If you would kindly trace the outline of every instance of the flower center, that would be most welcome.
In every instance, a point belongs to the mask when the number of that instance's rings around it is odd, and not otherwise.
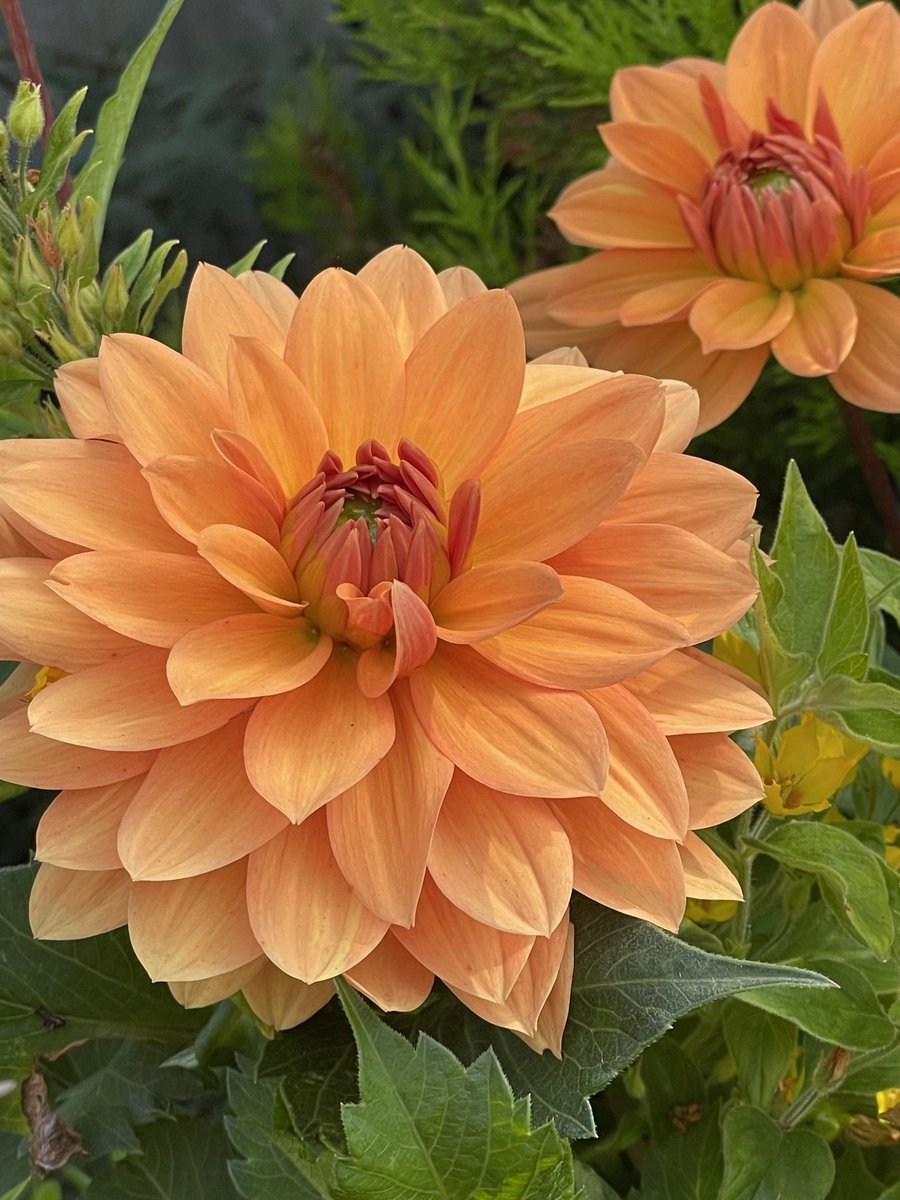
[[[770,189],[777,194],[789,187],[794,181],[793,177],[785,171],[777,169],[767,169],[750,176],[747,181],[747,186],[757,193]],[[759,201],[762,202],[762,196]]]

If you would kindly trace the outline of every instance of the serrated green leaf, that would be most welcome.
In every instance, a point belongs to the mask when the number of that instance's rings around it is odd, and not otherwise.
[[[818,821],[791,821],[780,826],[763,842],[753,843],[759,850],[789,866],[813,873],[839,894],[843,912],[858,935],[884,961],[889,957],[894,937],[893,917],[881,858],[838,826]]]
[[[859,655],[866,644],[869,624],[869,618],[865,582],[855,540],[851,533],[841,552],[839,573],[817,663],[820,674],[841,673],[841,664],[851,657]]]
[[[885,682],[860,681],[848,676],[833,674],[808,694],[808,704],[821,718],[833,724],[852,737],[871,743],[874,748],[891,755],[900,755],[900,707],[896,688]]]
[[[90,1185],[90,1200],[230,1200],[237,1195],[227,1171],[228,1144],[221,1123],[201,1118],[182,1118],[178,1120],[160,1120],[144,1128],[140,1134],[140,1152],[113,1163],[107,1171],[94,1178]]]
[[[382,1022],[354,990],[340,982],[339,993],[356,1039],[359,1057],[361,1102],[342,1111],[349,1156],[336,1161],[334,1200],[452,1200],[464,1196],[479,1200],[574,1200],[574,1181],[570,1149],[551,1124],[532,1130],[528,1100],[515,1100],[494,1054],[486,1051],[466,1070],[447,1048],[423,1034],[415,1046]]]
[[[253,268],[263,248],[267,243],[267,239],[261,239],[240,258],[231,264],[227,269],[228,273],[235,277]]]
[[[663,1148],[656,1148],[648,1155],[643,1168],[641,1182],[641,1200],[717,1200],[723,1172],[722,1147],[717,1108],[713,1108],[698,1122],[689,1125],[685,1132],[669,1139]]]
[[[717,1200],[801,1200],[824,1200],[833,1182],[835,1171],[832,1153],[826,1140],[809,1129],[785,1131],[758,1109],[740,1106],[729,1111],[723,1119],[723,1139],[725,1174]]]
[[[787,1073],[796,1047],[797,1035],[795,1025],[773,1013],[735,1001],[728,1003],[723,1014],[723,1034],[737,1074],[738,1081],[748,1103],[766,1109],[773,1097],[780,1082]]]

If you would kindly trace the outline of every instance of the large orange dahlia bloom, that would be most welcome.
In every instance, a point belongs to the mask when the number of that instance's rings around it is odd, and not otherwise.
[[[271,277],[200,268],[189,293],[181,354],[147,338],[124,334],[105,339],[99,358],[62,368],[58,394],[76,440],[14,441],[0,445],[0,496],[7,525],[0,569],[0,640],[22,664],[0,698],[0,778],[61,791],[40,822],[31,920],[37,936],[68,939],[127,925],[138,958],[186,1004],[203,1004],[241,990],[259,1016],[278,1027],[297,1023],[326,1002],[340,974],[385,1009],[411,1009],[427,996],[436,974],[474,1011],[558,1052],[572,973],[571,889],[674,930],[687,896],[737,896],[735,880],[692,831],[731,816],[762,794],[758,776],[725,731],[767,718],[766,703],[723,666],[689,647],[729,626],[754,597],[743,534],[756,496],[733,472],[679,453],[695,424],[696,396],[686,387],[554,361],[526,366],[522,327],[513,300],[459,269],[439,277],[414,252],[396,246],[355,274],[329,269],[298,298]]]
[[[897,370],[900,341],[900,298],[874,284],[900,271],[900,14],[886,2],[858,9],[848,0],[805,0],[798,10],[773,2],[757,10],[739,31],[724,65],[696,58],[676,60],[661,68],[633,67],[618,71],[611,86],[611,121],[599,128],[612,156],[607,165],[566,187],[551,214],[569,241],[601,250],[579,263],[537,273],[514,284],[534,354],[569,340],[603,366],[675,376],[697,387],[701,403],[699,433],[723,421],[745,400],[771,352],[788,371],[801,376],[827,376],[841,397],[868,410],[900,411]]]

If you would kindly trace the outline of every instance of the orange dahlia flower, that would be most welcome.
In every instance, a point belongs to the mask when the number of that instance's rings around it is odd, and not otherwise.
[[[739,31],[724,65],[701,59],[679,59],[661,68],[631,67],[616,72],[611,89],[611,121],[599,128],[612,156],[608,164],[566,187],[550,214],[569,241],[601,250],[579,263],[543,271],[521,280],[512,289],[522,309],[532,354],[570,340],[603,366],[673,376],[693,384],[701,394],[699,433],[723,421],[743,402],[772,352],[785,369],[799,376],[827,376],[844,400],[877,411],[900,411],[897,371],[900,340],[900,297],[874,285],[900,268],[900,14],[886,2],[858,9],[848,0],[805,0],[798,10],[773,2],[757,10]]]
[[[0,560],[0,641],[24,663],[0,698],[0,778],[61,791],[40,824],[31,917],[38,937],[79,938],[127,923],[138,959],[189,1006],[242,991],[261,1018],[278,1027],[297,1023],[326,1002],[340,974],[385,1010],[417,1007],[438,975],[474,1011],[558,1052],[572,975],[571,888],[674,930],[690,896],[736,897],[736,881],[692,831],[750,805],[763,790],[750,762],[723,732],[767,718],[766,702],[690,643],[718,634],[746,609],[756,591],[741,538],[755,501],[753,488],[729,470],[679,454],[697,416],[690,389],[555,361],[525,366],[523,330],[513,300],[459,269],[439,277],[412,251],[395,246],[356,274],[326,270],[298,298],[271,277],[200,268],[188,295],[182,355],[145,337],[122,334],[105,339],[99,358],[62,368],[58,395],[76,440],[10,441],[0,447],[6,558]]]

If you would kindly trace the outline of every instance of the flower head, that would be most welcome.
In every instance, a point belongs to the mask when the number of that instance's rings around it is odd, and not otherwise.
[[[83,937],[127,922],[137,957],[187,1005],[205,1004],[239,990],[269,1024],[295,1025],[327,1001],[340,974],[385,1009],[415,1008],[438,976],[478,1013],[558,1052],[568,1005],[573,953],[568,908],[572,887],[610,906],[677,929],[687,897],[737,898],[738,884],[692,830],[730,817],[760,796],[759,777],[726,732],[768,718],[766,701],[691,644],[726,629],[754,599],[743,535],[756,495],[738,475],[680,453],[696,422],[696,395],[684,386],[594,370],[568,352],[526,367],[521,323],[512,300],[459,269],[437,277],[414,252],[395,246],[355,274],[326,270],[298,298],[269,276],[199,269],[188,297],[182,355],[141,336],[108,337],[98,358],[60,371],[59,398],[77,439],[0,445],[4,553],[0,566],[0,640],[25,663],[0,697],[0,777],[62,790],[41,821],[31,923],[39,937]],[[32,690],[37,664],[57,669]]]
[[[611,89],[612,120],[599,128],[613,157],[606,167],[574,182],[563,192],[551,214],[569,240],[601,251],[580,263],[539,273],[515,284],[534,353],[559,340],[572,340],[603,365],[677,376],[698,387],[701,403],[699,433],[723,421],[747,397],[771,351],[787,370],[802,377],[827,375],[840,395],[854,404],[881,411],[900,411],[893,370],[900,333],[900,299],[875,285],[900,269],[900,13],[884,2],[859,9],[848,1],[804,0],[798,11],[776,2],[758,9],[739,31],[724,65],[699,59],[680,59],[661,68],[631,67],[618,71]]]
[[[854,777],[857,765],[869,750],[868,745],[855,741],[810,713],[804,713],[799,723],[783,732],[774,750],[757,736],[756,765],[763,780],[766,806],[774,815],[793,816],[827,809],[834,794]]]

